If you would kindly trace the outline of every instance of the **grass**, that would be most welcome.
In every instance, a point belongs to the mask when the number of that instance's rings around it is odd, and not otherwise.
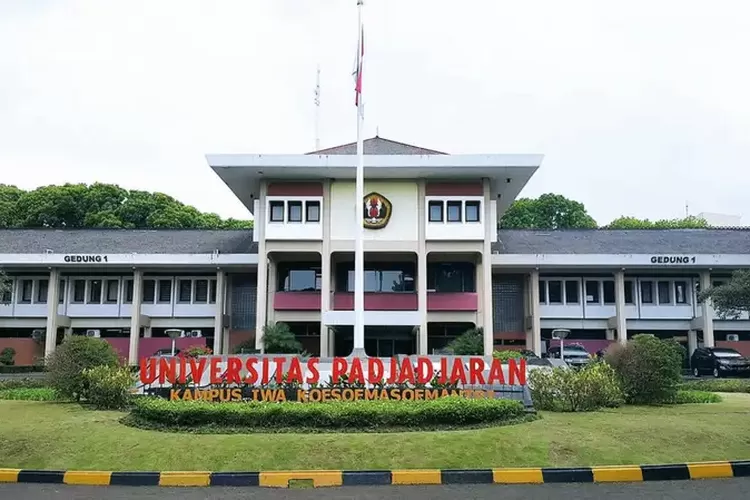
[[[543,466],[572,466],[677,462],[750,458],[750,394],[722,394],[722,403],[649,407],[628,407],[591,413],[542,413],[542,419],[519,425],[450,432],[374,434],[278,434],[214,435],[179,434],[135,429],[120,424],[123,413],[86,410],[77,404],[22,401],[0,401],[0,467],[59,469],[148,470],[251,470],[313,469],[464,468]]]

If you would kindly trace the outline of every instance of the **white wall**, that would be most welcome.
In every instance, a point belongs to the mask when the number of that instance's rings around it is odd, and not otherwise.
[[[392,215],[386,227],[375,230],[365,230],[364,240],[414,241],[418,239],[418,191],[416,182],[374,181],[370,182],[366,181],[364,195],[375,191],[387,198],[392,203]],[[341,182],[337,181],[331,184],[331,240],[354,240],[353,233],[358,223],[362,224],[361,215],[364,208],[359,208],[359,217],[355,216],[354,198],[355,182]],[[359,200],[359,207],[363,207],[363,200]]]

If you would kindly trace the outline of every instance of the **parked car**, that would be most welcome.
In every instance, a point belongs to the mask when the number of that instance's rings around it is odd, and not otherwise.
[[[531,359],[540,359],[540,357],[534,353],[534,351],[524,349],[520,351],[521,355],[528,360]]]
[[[172,354],[172,349],[170,348],[164,348],[157,350],[154,354],[154,356],[171,356]],[[180,354],[180,350],[179,349],[175,349],[175,356]]]
[[[750,375],[750,360],[734,349],[728,348],[717,348],[719,347],[707,348],[703,347],[695,350],[691,357],[691,364],[693,375],[697,377],[704,373],[710,373],[716,378],[728,375]]]
[[[584,365],[591,361],[591,356],[582,345],[572,344],[570,345],[564,345],[564,355],[562,359],[572,367],[576,367]],[[547,353],[549,358],[561,359],[559,346],[554,346],[547,349]]]

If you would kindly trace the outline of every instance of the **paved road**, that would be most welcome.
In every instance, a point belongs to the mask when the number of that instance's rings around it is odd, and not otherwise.
[[[356,498],[362,500],[453,500],[457,498],[464,500],[482,499],[525,500],[541,500],[565,498],[574,498],[578,500],[627,500],[638,499],[681,500],[731,499],[750,498],[750,478],[719,480],[660,482],[621,484],[557,484],[506,486],[480,485],[458,486],[409,486],[347,487],[297,490],[254,488],[171,488],[149,487],[92,487],[76,486],[12,484],[0,485],[0,498],[14,498],[28,500],[96,500],[100,499],[117,500],[141,499],[192,500],[256,500],[339,500]]]

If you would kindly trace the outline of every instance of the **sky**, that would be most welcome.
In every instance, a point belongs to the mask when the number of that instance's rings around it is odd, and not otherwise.
[[[366,137],[375,135],[449,153],[542,153],[545,159],[521,196],[554,192],[582,202],[601,225],[621,215],[655,219],[680,217],[704,211],[743,215],[743,224],[750,224],[750,6],[739,0],[634,0],[615,2],[560,0],[364,0]],[[315,68],[321,70],[320,144],[327,148],[357,139],[352,72],[357,40],[357,0],[242,0],[238,1],[156,0],[0,0],[0,182],[30,189],[47,184],[108,182],[128,188],[165,192],[186,203],[225,217],[250,218],[247,210],[207,165],[206,153],[304,153],[315,149]]]

